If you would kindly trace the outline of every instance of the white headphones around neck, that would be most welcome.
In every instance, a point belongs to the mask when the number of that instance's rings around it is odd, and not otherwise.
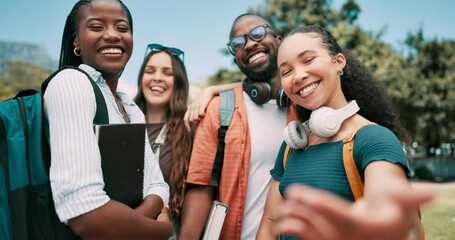
[[[309,120],[302,123],[295,121],[289,123],[284,130],[283,135],[284,139],[289,146],[294,149],[300,149],[306,147],[308,143],[307,134],[312,133],[319,137],[326,138],[334,136],[339,130],[343,121],[350,117],[359,111],[359,107],[354,99],[348,103],[345,107],[337,110],[324,106],[312,111]]]

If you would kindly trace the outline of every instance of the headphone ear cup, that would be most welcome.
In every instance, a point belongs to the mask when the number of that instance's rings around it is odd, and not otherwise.
[[[285,141],[291,148],[296,149],[301,149],[307,146],[308,141],[304,126],[299,122],[297,121],[291,121],[286,127],[283,132],[283,137]]]
[[[261,105],[268,102],[271,98],[271,85],[265,82],[249,83],[248,84],[246,80],[243,83],[243,87],[246,92],[249,96],[251,100],[257,104],[261,104]]]
[[[309,125],[311,132],[320,137],[327,138],[335,135],[338,131],[341,125],[341,123],[336,114],[336,111],[329,107],[320,107],[312,112],[311,117],[310,115]]]
[[[276,98],[277,104],[280,108],[284,108],[290,105],[290,100],[282,88],[283,87],[279,87]]]

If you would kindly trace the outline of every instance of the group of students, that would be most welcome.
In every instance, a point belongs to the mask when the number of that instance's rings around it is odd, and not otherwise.
[[[388,99],[385,88],[354,58],[340,47],[330,32],[315,26],[307,26],[296,29],[283,38],[275,33],[272,23],[257,14],[242,14],[234,20],[229,37],[228,47],[238,67],[246,77],[243,83],[215,86],[205,89],[199,100],[188,107],[189,84],[184,64],[184,52],[177,48],[154,44],[148,45],[138,79],[138,93],[133,101],[117,90],[119,78],[133,51],[133,20],[128,8],[119,0],[79,0],[68,15],[64,31],[59,66],[75,66],[85,71],[97,82],[106,102],[110,123],[147,123],[147,137],[145,142],[143,202],[134,209],[111,199],[105,193],[99,153],[92,126],[97,107],[92,87],[84,74],[72,69],[61,71],[50,83],[43,98],[45,115],[48,121],[51,150],[50,180],[57,214],[80,238],[107,239],[200,239],[214,197],[230,206],[220,239],[276,239],[278,235],[286,239],[405,239],[419,230],[418,205],[432,200],[432,194],[412,191],[407,179],[409,171],[405,154],[398,139],[403,140],[405,133]],[[225,139],[225,152],[219,188],[212,187],[210,179],[218,144],[219,112],[219,92],[234,88],[235,104],[233,118]],[[342,161],[343,137],[362,126],[355,137],[354,157],[364,184],[364,198],[355,201],[347,180]],[[320,120],[314,120],[312,111],[324,107],[340,110],[354,100],[360,109],[339,123],[338,129],[330,136],[319,136],[313,128]],[[292,119],[305,123],[306,146],[293,149],[285,167],[283,159],[286,144],[283,140],[283,130]]]

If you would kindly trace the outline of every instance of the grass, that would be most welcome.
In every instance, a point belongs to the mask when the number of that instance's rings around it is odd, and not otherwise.
[[[421,207],[422,220],[425,231],[426,240],[455,240],[455,182],[449,183],[436,183],[416,182],[412,184],[414,189],[429,190],[435,192],[437,196],[435,200],[431,204]]]

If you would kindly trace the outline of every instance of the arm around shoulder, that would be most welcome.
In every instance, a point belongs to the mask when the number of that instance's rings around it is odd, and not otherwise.
[[[241,83],[237,82],[233,82],[235,83],[230,83],[218,85],[214,85],[204,88],[194,101],[190,103],[184,116],[184,121],[188,131],[190,131],[190,122],[194,123],[198,123],[205,115],[205,111],[212,98],[220,94],[221,92],[233,89]]]

